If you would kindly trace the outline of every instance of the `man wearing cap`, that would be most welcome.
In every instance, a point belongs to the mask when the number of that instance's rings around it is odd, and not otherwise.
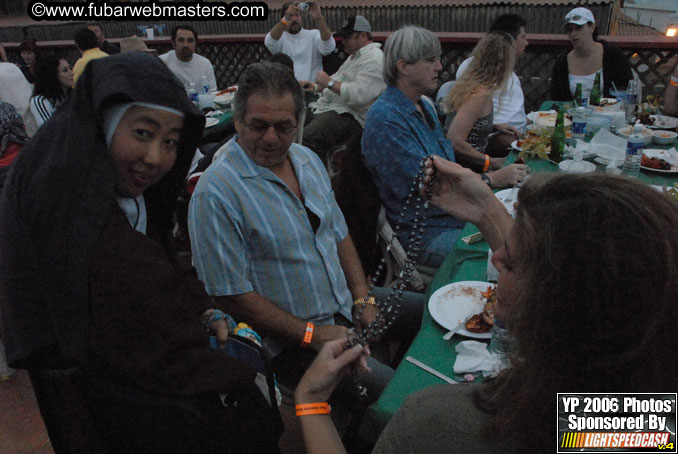
[[[625,89],[633,76],[630,64],[620,49],[602,40],[598,41],[594,16],[588,8],[578,7],[569,11],[565,17],[565,30],[572,46],[571,50],[563,52],[558,58],[554,66],[551,84],[551,99],[559,101],[573,101],[578,82],[582,84],[584,96],[589,93],[594,83],[596,73],[601,72],[602,97],[610,97],[610,90],[614,84],[621,89]]]
[[[325,161],[329,158],[328,153],[339,144],[347,142],[351,137],[362,134],[366,115],[369,108],[386,87],[383,78],[383,53],[380,49],[381,45],[372,41],[371,26],[363,16],[358,15],[349,18],[337,34],[343,38],[344,50],[350,56],[332,77],[323,71],[318,72],[314,83],[302,81],[302,86],[307,91],[323,92],[320,98],[310,106],[313,110],[313,118],[304,130],[303,143],[314,151]]]
[[[316,74],[322,70],[322,57],[331,53],[335,50],[336,44],[331,32],[317,2],[287,2],[282,5],[282,18],[267,34],[265,38],[265,45],[272,54],[281,52],[290,56],[293,60],[295,77],[299,80],[315,80]],[[317,29],[309,30],[303,28],[300,12],[300,6],[307,8],[308,14],[314,19]]]
[[[171,32],[171,39],[174,49],[164,54],[159,57],[182,83],[187,86],[194,82],[196,90],[202,89],[201,82],[204,75],[211,92],[217,90],[217,84],[213,68],[211,62],[206,58],[196,53],[197,43],[198,37],[196,32],[191,26],[185,25],[178,25]]]
[[[488,152],[490,156],[504,157],[511,143],[525,133],[527,121],[524,106],[524,95],[520,81],[516,73],[512,72],[509,80],[504,88],[496,91],[493,96],[493,112],[495,124],[505,124],[510,128],[511,133],[498,132],[490,137]],[[513,46],[515,51],[516,60],[522,56],[528,44],[525,31],[526,21],[521,17],[515,14],[505,14],[497,17],[490,27],[490,32],[503,32],[509,34],[514,40]],[[461,63],[456,73],[457,80],[464,72],[474,57],[470,57]]]

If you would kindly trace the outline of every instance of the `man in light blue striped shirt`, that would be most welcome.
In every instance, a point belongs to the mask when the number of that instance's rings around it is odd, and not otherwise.
[[[329,179],[321,161],[310,149],[292,143],[304,105],[300,87],[290,70],[278,64],[262,63],[249,66],[241,79],[234,103],[236,136],[217,152],[213,162],[200,179],[191,200],[189,211],[189,226],[194,264],[209,294],[216,297],[239,321],[247,322],[264,335],[265,345],[277,356],[273,363],[280,381],[293,387],[325,341],[345,337],[352,322],[358,325],[368,323],[376,316],[376,306],[364,303],[361,321],[353,319],[354,300],[368,297],[368,284],[342,214],[334,198]],[[394,371],[370,358],[368,363],[374,372],[362,380],[371,398],[376,399]]]

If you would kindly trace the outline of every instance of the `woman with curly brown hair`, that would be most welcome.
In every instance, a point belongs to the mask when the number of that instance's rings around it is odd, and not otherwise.
[[[512,367],[493,381],[477,385],[446,385],[431,387],[409,397],[380,436],[374,452],[544,452],[557,438],[555,411],[558,392],[579,393],[652,393],[678,389],[678,369],[672,359],[678,354],[678,339],[675,335],[678,287],[678,203],[635,179],[601,174],[573,175],[536,175],[519,191],[515,222],[488,188],[471,171],[434,156],[437,179],[433,203],[457,217],[476,224],[495,252],[492,259],[499,272],[495,317],[504,323],[517,342]],[[342,344],[328,345],[303,378],[296,392],[297,403],[322,402],[325,390],[359,353],[358,348],[344,352]],[[315,416],[301,418],[311,449],[317,441],[312,432],[327,429]]]
[[[72,90],[74,84],[73,73],[69,64],[65,59],[55,55],[47,55],[40,58],[37,62],[35,72],[35,79],[33,95],[30,102],[30,109],[36,121],[38,128],[51,117],[56,110],[65,100],[68,95]]]
[[[493,170],[492,177],[484,176],[487,182],[495,187],[510,186],[523,179],[525,170],[516,164],[502,169],[504,158],[493,158],[486,154],[490,134],[495,131],[519,136],[519,132],[509,125],[493,123],[493,94],[504,87],[511,75],[515,61],[514,39],[510,34],[503,32],[490,32],[477,44],[472,53],[473,59],[467,68],[457,81],[442,105],[444,111],[448,113],[447,127],[447,138],[452,141],[457,162],[465,166],[484,173]]]

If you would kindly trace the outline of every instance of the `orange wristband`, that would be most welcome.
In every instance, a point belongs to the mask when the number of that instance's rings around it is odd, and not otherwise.
[[[329,404],[325,402],[317,403],[299,404],[295,406],[296,410],[296,416],[317,415],[321,415],[330,414],[331,408]]]
[[[304,336],[301,345],[302,347],[306,347],[309,346],[312,340],[313,333],[314,329],[314,324],[310,322],[308,322],[306,327]]]
[[[483,172],[487,172],[490,166],[490,159],[489,155],[485,154],[485,161],[483,169]]]

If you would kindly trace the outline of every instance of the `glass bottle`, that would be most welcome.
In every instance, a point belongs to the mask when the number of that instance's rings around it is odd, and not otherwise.
[[[551,150],[549,154],[550,159],[555,162],[560,162],[562,159],[565,146],[564,117],[564,108],[560,105],[558,112],[557,117],[551,139]]]
[[[582,85],[581,83],[577,83],[577,84],[574,97],[575,106],[578,107],[583,106],[582,93]]]
[[[627,123],[633,123],[635,120],[635,115],[637,100],[636,88],[635,80],[631,79],[629,81],[623,106],[625,113]]]
[[[600,72],[597,72],[595,78],[593,86],[589,96],[589,105],[596,106],[600,106],[601,97],[600,76]]]

